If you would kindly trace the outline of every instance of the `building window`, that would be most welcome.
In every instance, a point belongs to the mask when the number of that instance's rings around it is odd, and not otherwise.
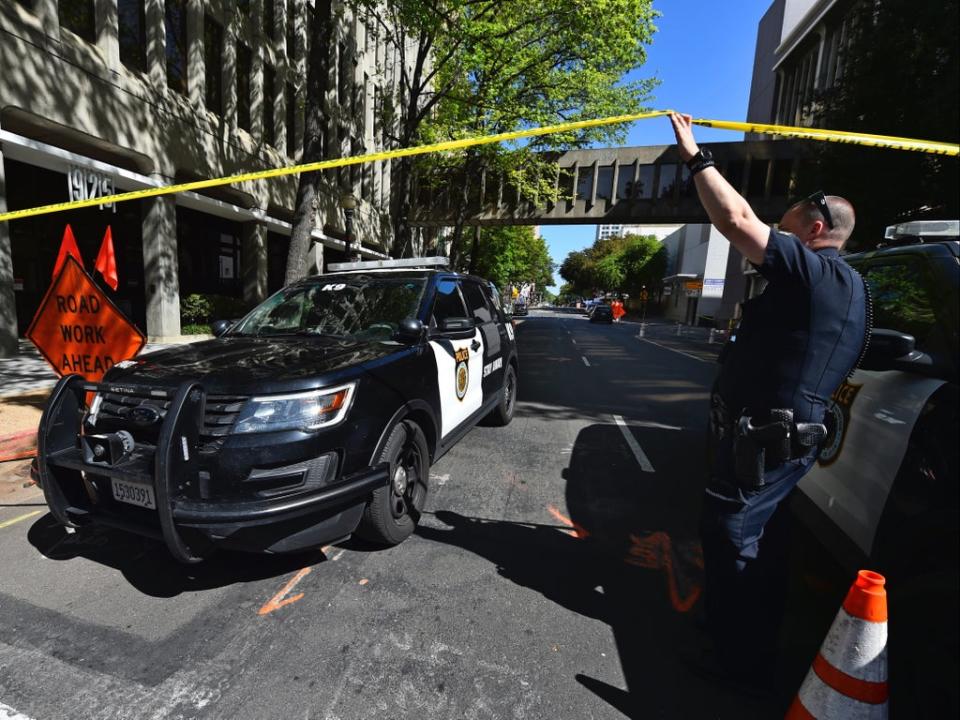
[[[662,199],[672,199],[677,181],[677,174],[679,165],[670,163],[665,163],[660,166],[660,171],[659,184],[657,196]]]
[[[275,146],[276,140],[275,111],[276,75],[276,70],[268,64],[264,64],[263,85],[263,142],[271,146]]]
[[[600,166],[598,170],[596,194],[597,201],[609,201],[612,199],[613,185],[613,180],[614,168],[612,164],[607,166]]]
[[[95,11],[94,0],[58,0],[58,14],[61,27],[71,31],[80,37],[90,42],[96,42]]]
[[[577,174],[576,200],[582,200],[591,201],[592,189],[593,166],[583,168],[579,168]]]
[[[237,126],[249,133],[251,129],[251,94],[250,81],[252,73],[252,52],[250,48],[238,42],[237,51],[237,67],[236,71],[237,87]]]
[[[297,4],[297,0],[287,0],[286,5],[287,14],[286,21],[286,51],[288,60],[292,61],[296,58],[297,21],[298,11]]]
[[[168,87],[177,92],[186,95],[188,90],[187,77],[187,23],[186,0],[165,0],[166,66]]]
[[[296,125],[297,103],[296,91],[294,85],[288,82],[285,86],[286,120],[286,155],[291,158],[295,157],[297,149]]]
[[[118,38],[120,61],[129,69],[142,72],[146,69],[146,41],[145,4],[144,0],[118,0]]]
[[[350,98],[350,76],[349,69],[351,64],[347,55],[346,44],[340,43],[338,47],[338,83],[337,102],[341,107],[345,106]]]
[[[204,20],[205,85],[205,100],[207,109],[219,116],[223,115],[222,69],[223,65],[223,27],[209,15],[205,15]]]
[[[275,7],[275,0],[263,0],[263,22],[264,34],[271,39],[275,39],[276,24]]]

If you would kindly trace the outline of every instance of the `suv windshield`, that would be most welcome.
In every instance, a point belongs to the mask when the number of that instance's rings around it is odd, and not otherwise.
[[[280,291],[258,306],[231,331],[228,335],[259,336],[309,335],[335,336],[339,338],[381,340],[390,339],[402,320],[416,316],[424,291],[425,282],[423,278],[394,278],[364,275],[351,275],[336,277],[319,277],[312,281],[291,286]]]

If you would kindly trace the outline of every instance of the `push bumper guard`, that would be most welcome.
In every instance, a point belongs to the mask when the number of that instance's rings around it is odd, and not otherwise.
[[[80,375],[69,375],[59,381],[49,399],[40,421],[38,437],[38,475],[49,509],[58,522],[71,527],[95,523],[162,540],[175,558],[184,563],[196,563],[203,559],[184,539],[181,529],[228,524],[243,526],[277,522],[361,498],[388,482],[389,474],[385,465],[358,474],[333,487],[308,495],[247,502],[202,502],[178,495],[176,488],[188,480],[196,488],[199,473],[198,448],[204,413],[205,392],[197,381],[184,382],[177,389],[145,388],[158,400],[169,403],[155,446],[141,441],[114,464],[88,463],[81,447],[82,426],[88,394],[110,389],[108,385],[87,382]],[[157,511],[130,508],[131,512],[119,512],[93,500],[90,488],[82,473],[153,486]]]

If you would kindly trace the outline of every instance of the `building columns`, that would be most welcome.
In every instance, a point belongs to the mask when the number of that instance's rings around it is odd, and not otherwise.
[[[267,263],[267,230],[265,226],[255,222],[245,222],[241,228],[241,274],[244,302],[251,306],[259,303],[265,299],[267,295],[268,272]]]
[[[18,354],[18,331],[16,311],[16,301],[14,287],[14,275],[12,265],[12,251],[9,228],[9,222],[2,222],[0,226],[0,357],[11,357]],[[0,214],[7,211],[5,180],[5,171],[2,151],[0,151]]]
[[[146,329],[149,340],[162,342],[180,336],[179,269],[178,264],[176,202],[174,197],[168,195],[145,200],[142,227],[146,312]],[[170,179],[157,175],[151,176],[166,184]]]

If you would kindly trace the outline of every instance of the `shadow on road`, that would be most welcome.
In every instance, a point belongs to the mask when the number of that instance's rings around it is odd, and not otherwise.
[[[656,476],[639,474],[635,460],[624,447],[622,432],[616,425],[594,424],[579,432],[565,476],[568,519],[554,507],[549,510],[570,529],[542,525],[473,518],[442,510],[435,517],[450,528],[419,527],[416,532],[423,538],[464,548],[494,563],[500,575],[572,611],[608,623],[615,637],[626,687],[619,688],[579,672],[572,678],[628,717],[759,718],[776,716],[776,710],[729,694],[691,674],[680,660],[681,653],[696,646],[691,615],[701,593],[702,558],[695,533],[699,479],[675,474],[689,472],[691,450],[668,453],[677,458],[675,468],[658,467]]]
[[[223,551],[196,565],[184,565],[175,560],[163,544],[152,539],[100,527],[82,528],[71,534],[50,515],[46,514],[34,523],[28,532],[28,540],[43,556],[51,560],[66,561],[81,557],[118,570],[130,584],[140,592],[153,597],[170,598],[185,592],[210,589],[276,577],[325,560],[325,556],[318,550],[299,554],[258,556],[254,563],[249,554]]]

